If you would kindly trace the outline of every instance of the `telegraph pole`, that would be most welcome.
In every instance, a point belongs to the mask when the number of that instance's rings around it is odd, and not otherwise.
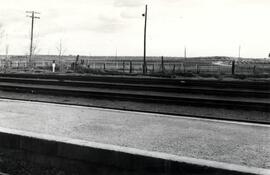
[[[147,22],[147,4],[145,7],[145,13],[143,15],[145,19],[144,32],[144,51],[143,66],[143,74],[145,74],[147,70],[146,67],[147,69],[146,60],[146,36]]]
[[[241,54],[241,45],[239,45],[238,50],[238,57],[240,60]]]
[[[32,66],[31,61],[32,63],[32,53],[33,49],[32,51],[33,47],[33,34],[34,30],[33,32],[34,28],[34,19],[40,19],[40,17],[34,15],[36,14],[40,14],[39,12],[31,11],[26,11],[26,13],[31,14],[31,16],[29,15],[26,16],[31,18],[31,29],[30,44],[30,51],[29,55],[28,66]]]
[[[5,58],[5,72],[8,67],[8,60],[9,46],[7,42],[8,40],[8,34],[6,34],[6,42],[5,55],[6,53]]]
[[[184,58],[186,61],[187,52],[185,51],[187,51],[185,46],[184,51]]]

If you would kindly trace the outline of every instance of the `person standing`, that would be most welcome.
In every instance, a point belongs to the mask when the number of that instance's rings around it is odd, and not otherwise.
[[[55,60],[53,60],[52,67],[52,72],[55,72],[55,66],[56,68]]]

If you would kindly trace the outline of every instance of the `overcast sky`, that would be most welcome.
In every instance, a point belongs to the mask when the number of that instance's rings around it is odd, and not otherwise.
[[[36,20],[34,28],[37,45],[39,49],[39,54],[57,54],[57,48],[61,39],[65,50],[65,54],[96,55],[128,55],[139,56],[143,54],[143,35],[144,19],[141,14],[144,13],[144,5],[148,3],[147,55],[158,56],[183,56],[185,46],[186,47],[188,56],[238,56],[238,46],[241,45],[241,56],[246,57],[266,57],[270,51],[270,0],[0,0],[0,26],[5,30],[5,34],[0,44],[0,54],[5,54],[5,45],[9,44],[9,54],[25,54],[29,52],[30,34],[30,29],[31,19],[26,17],[25,11],[32,10],[40,12],[40,19]]]

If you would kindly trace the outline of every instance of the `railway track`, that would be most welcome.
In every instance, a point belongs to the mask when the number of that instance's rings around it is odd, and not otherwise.
[[[84,76],[44,74],[0,74],[0,90],[22,92],[37,93],[57,95],[74,96],[88,98],[104,98],[126,100],[147,102],[185,105],[204,106],[232,108],[251,110],[269,111],[270,103],[269,99],[270,95],[270,82],[230,81],[200,80],[169,79],[163,78],[139,78],[135,77],[95,76]]]

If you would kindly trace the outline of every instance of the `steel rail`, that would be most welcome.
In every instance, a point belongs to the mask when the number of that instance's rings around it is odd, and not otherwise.
[[[269,111],[270,107],[269,97],[270,91],[269,82],[231,81],[201,80],[185,80],[177,79],[155,78],[122,77],[106,76],[88,76],[66,75],[44,74],[0,74],[0,89],[8,91],[25,92],[58,95],[64,95],[88,98],[103,98],[125,100],[158,103],[201,106],[206,106],[226,108],[233,108],[251,110]],[[234,87],[227,88],[232,85]]]
[[[245,81],[241,80],[237,81],[231,80],[233,81],[225,80],[200,80],[190,79],[168,78],[161,78],[145,77],[123,76],[107,76],[91,75],[92,76],[84,75],[70,75],[48,74],[19,74],[0,74],[0,77],[26,78],[45,79],[53,79],[61,81],[65,80],[80,81],[96,81],[116,83],[117,82],[124,83],[149,84],[153,85],[154,84],[170,85],[193,86],[207,87],[228,88],[251,89],[260,90],[270,90],[270,81]]]
[[[117,82],[95,81],[62,80],[52,79],[46,79],[24,78],[2,77],[0,77],[0,82],[21,83],[28,84],[53,85],[62,86],[83,87],[106,88],[120,89],[135,90],[139,91],[142,90],[146,91],[167,92],[184,93],[212,95],[231,96],[247,97],[270,98],[270,91],[264,90],[245,89],[231,88],[222,88],[208,87],[190,86],[159,84],[138,84],[135,82],[131,83],[131,82],[127,83]]]
[[[149,94],[134,92],[134,93],[122,91],[113,90],[95,89],[79,88],[58,86],[52,86],[25,84],[0,84],[0,88],[1,90],[21,92],[36,93],[44,94],[61,95],[65,95],[78,97],[91,98],[103,98],[110,99],[127,100],[145,102],[157,103],[174,104],[183,105],[206,106],[228,108],[233,108],[251,110],[256,110],[269,112],[270,106],[270,102],[258,101],[251,101],[235,100],[216,98],[211,98],[207,97],[203,98],[199,97],[174,96],[174,94],[153,94],[149,93]]]

